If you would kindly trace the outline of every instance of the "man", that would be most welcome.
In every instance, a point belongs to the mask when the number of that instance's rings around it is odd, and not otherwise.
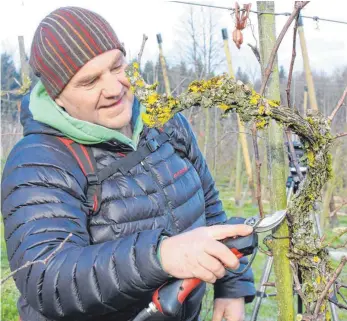
[[[30,64],[40,81],[23,101],[21,119],[25,136],[13,149],[7,160],[2,179],[2,208],[9,261],[12,270],[16,270],[27,262],[48,258],[47,264],[35,264],[18,272],[14,278],[21,294],[18,304],[21,321],[52,320],[132,320],[150,301],[155,290],[171,278],[199,278],[214,285],[214,321],[244,320],[244,304],[253,300],[255,292],[251,270],[241,276],[225,271],[225,266],[235,270],[241,264],[227,247],[217,240],[237,235],[247,235],[253,230],[245,225],[222,225],[227,220],[211,176],[191,128],[183,115],[178,114],[166,124],[173,130],[172,137],[126,172],[116,171],[100,183],[100,200],[94,199],[95,210],[89,215],[87,190],[90,177],[79,160],[90,151],[89,166],[98,170],[113,168],[110,164],[147,145],[148,141],[158,136],[158,130],[147,128],[142,122],[141,113],[145,109],[134,96],[124,72],[126,67],[125,50],[109,24],[98,14],[82,8],[64,7],[54,11],[42,20],[35,33],[31,49]],[[186,300],[178,317],[169,318],[159,315],[149,320],[197,320],[206,286],[203,282]],[[71,142],[80,143],[80,156],[71,146]]]

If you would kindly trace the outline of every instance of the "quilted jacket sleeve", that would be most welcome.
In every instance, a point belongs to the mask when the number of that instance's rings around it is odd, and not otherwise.
[[[205,199],[205,203],[206,221],[208,226],[218,224],[224,224],[228,220],[222,204],[219,198],[219,193],[215,186],[215,183],[208,168],[206,161],[200,150],[194,133],[190,125],[184,115],[180,113],[176,115],[172,121],[177,127],[178,133],[177,138],[179,143],[187,146],[187,154],[189,159],[192,163],[199,174],[204,191]],[[253,301],[255,294],[254,279],[252,270],[250,268],[247,272],[240,276],[228,271],[224,277],[216,281],[214,288],[215,292],[214,293],[215,298],[232,298],[245,297],[245,301],[248,303]],[[240,259],[240,269],[244,268],[249,260],[245,257]]]
[[[99,244],[91,244],[87,226],[87,216],[82,205],[85,200],[84,189],[86,183],[85,178],[72,156],[63,150],[60,144],[47,139],[43,140],[41,135],[30,135],[22,140],[13,150],[8,158],[3,174],[1,203],[5,230],[5,237],[10,265],[12,271],[17,269],[29,261],[42,260],[48,257],[53,251],[57,251],[46,264],[38,263],[19,271],[15,276],[15,282],[21,294],[33,308],[49,319],[60,320],[81,320],[87,315],[96,317],[114,311],[123,310],[130,306],[146,293],[152,292],[170,277],[161,268],[156,255],[157,247],[163,231],[159,229],[137,233],[120,239]],[[62,241],[71,235],[66,244],[60,248]]]

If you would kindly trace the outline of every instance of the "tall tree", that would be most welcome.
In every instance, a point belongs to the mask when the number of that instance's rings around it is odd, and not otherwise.
[[[236,77],[236,79],[241,81],[245,84],[251,83],[250,82],[250,81],[247,73],[242,71],[241,67],[238,67],[235,77]]]
[[[193,72],[191,80],[208,78],[214,74],[217,68],[223,60],[222,44],[219,39],[218,13],[210,9],[202,8],[199,10],[191,6],[186,13],[182,20],[179,30],[184,36],[179,44],[181,55],[182,53],[181,59],[187,63],[188,68],[192,68]]]
[[[143,77],[148,84],[153,84],[155,81],[154,69],[154,65],[153,61],[148,60],[145,64],[142,73]]]
[[[14,89],[19,88],[20,79],[20,75],[17,71],[14,64],[13,57],[5,52],[1,54],[1,91],[9,91]],[[2,108],[2,112],[15,112],[17,107],[16,103],[15,98],[10,95],[6,95],[1,97]]]
[[[285,81],[286,79],[286,73],[283,65],[281,65],[280,68],[279,74],[279,78],[281,83]]]
[[[4,90],[11,90],[15,89],[19,87],[18,83],[14,80],[20,81],[20,76],[18,72],[17,72],[13,61],[13,57],[9,54],[5,52],[1,54],[1,89]]]

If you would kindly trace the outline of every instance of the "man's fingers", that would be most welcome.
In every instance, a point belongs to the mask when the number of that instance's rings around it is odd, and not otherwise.
[[[212,256],[206,253],[204,253],[199,257],[197,259],[199,264],[206,269],[213,273],[216,277],[218,279],[222,278],[225,274],[225,269],[221,262]]]
[[[227,246],[218,241],[214,241],[212,240],[211,242],[207,242],[204,249],[206,253],[214,257],[224,264],[226,266],[232,269],[236,269],[238,268],[240,264],[238,259],[237,258],[231,251]]]
[[[197,278],[205,282],[210,283],[215,283],[217,279],[215,275],[211,272],[200,265],[201,266],[196,266],[191,272],[195,278]]]
[[[208,227],[208,232],[211,237],[217,240],[219,240],[224,239],[228,237],[239,236],[244,236],[248,235],[252,233],[253,229],[251,226],[243,224],[236,224],[234,225],[228,224],[224,225],[216,225]]]
[[[214,307],[212,321],[222,321],[224,313],[224,306],[219,304],[215,304],[217,303],[215,301]]]

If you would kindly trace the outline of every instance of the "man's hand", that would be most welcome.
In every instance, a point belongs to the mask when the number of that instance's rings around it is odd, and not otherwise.
[[[239,261],[235,255],[230,251],[227,246],[218,241],[228,237],[239,236],[245,236],[251,233],[253,229],[249,225],[240,224],[238,225],[218,225],[207,227],[201,227],[163,240],[160,249],[162,267],[167,273],[179,279],[193,278],[197,278],[205,282],[214,283],[217,279],[222,278],[225,274],[225,266],[236,270],[239,266]]]
[[[212,321],[222,321],[224,317],[225,321],[244,321],[245,319],[245,307],[244,298],[233,298],[231,299],[219,298],[214,300],[214,308]]]

